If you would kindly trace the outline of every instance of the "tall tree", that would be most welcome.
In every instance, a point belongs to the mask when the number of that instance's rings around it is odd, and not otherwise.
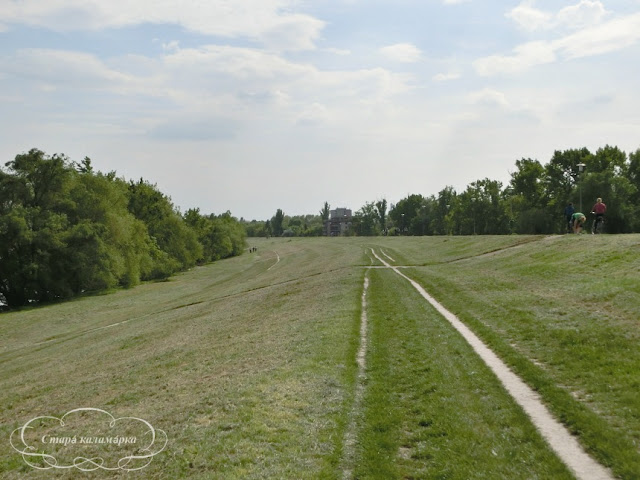
[[[515,223],[514,227],[517,233],[535,234],[552,233],[554,229],[554,215],[549,215],[547,211],[547,203],[545,187],[545,169],[537,160],[523,159],[516,161],[516,172],[512,173],[510,183],[504,198],[509,210],[508,215],[511,221]]]
[[[568,202],[572,202],[577,206],[579,202],[579,191],[577,187],[577,183],[579,179],[579,164],[586,164],[589,160],[592,154],[586,147],[579,149],[571,149],[563,151],[556,150],[550,160],[545,166],[546,213],[552,218],[556,219],[556,231],[566,231],[566,222],[564,218],[564,209]]]
[[[276,214],[272,217],[271,222],[271,228],[274,236],[282,236],[284,229],[284,214],[281,209],[277,209]]]
[[[198,241],[196,233],[185,224],[182,217],[175,209],[169,198],[158,190],[156,186],[141,179],[137,182],[129,181],[129,198],[128,207],[130,212],[137,218],[146,224],[151,239],[155,241],[157,246],[153,270],[150,274],[150,278],[165,278],[180,270],[194,266],[202,256],[202,246]]]
[[[407,197],[400,200],[389,213],[389,217],[393,220],[395,225],[403,234],[409,232],[413,221],[418,214],[420,209],[422,206],[425,198],[419,194],[412,194]]]
[[[16,156],[15,160],[6,164],[7,172],[0,172],[0,249],[0,294],[9,305],[16,306],[37,302],[66,298],[84,291],[98,290],[119,285],[129,286],[137,283],[149,260],[150,240],[142,223],[134,219],[127,211],[127,190],[125,185],[111,177],[93,173],[87,161],[79,170],[74,169],[66,157],[56,155],[49,157],[39,150],[33,149],[27,153]]]
[[[379,234],[379,229],[377,221],[378,219],[378,214],[375,206],[373,202],[368,202],[355,213],[353,220],[353,228],[356,234],[360,236],[373,236]]]
[[[381,231],[385,234],[387,227],[386,225],[387,221],[387,199],[383,199],[375,202],[375,206]]]
[[[587,163],[587,169],[581,181],[580,187],[584,201],[583,206],[584,213],[588,213],[598,197],[602,198],[607,207],[606,222],[606,232],[611,233],[617,233],[630,232],[634,214],[636,210],[632,202],[636,192],[636,188],[631,179],[630,168],[626,154],[616,147],[607,146],[597,150]]]
[[[631,215],[628,219],[628,226],[631,231],[636,232],[640,231],[640,148],[629,154],[628,178],[634,188],[634,192],[630,198],[631,204]]]
[[[320,211],[320,215],[323,223],[328,221],[329,220],[330,212],[330,207],[329,203],[325,201],[323,208]]]
[[[438,197],[435,200],[435,206],[431,223],[430,228],[433,233],[437,235],[449,234],[453,232],[452,217],[451,213],[455,203],[457,195],[453,187],[447,186],[438,193]]]

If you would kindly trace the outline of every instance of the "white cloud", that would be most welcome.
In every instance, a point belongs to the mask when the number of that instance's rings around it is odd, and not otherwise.
[[[165,52],[174,52],[179,50],[179,42],[177,41],[171,41],[167,43],[162,43],[162,47]]]
[[[471,103],[475,104],[490,105],[495,105],[505,109],[509,109],[510,105],[504,93],[491,89],[486,88],[480,91],[474,92],[469,95],[469,99]]]
[[[329,110],[326,106],[319,103],[313,103],[304,109],[298,118],[296,123],[301,126],[312,126],[316,125],[323,124],[329,121],[331,117]]]
[[[640,13],[626,17],[614,19],[600,25],[582,30],[573,34],[555,41],[552,43],[553,49],[560,52],[567,58],[577,58],[601,54],[622,49],[632,45],[640,41]]]
[[[539,10],[534,7],[535,0],[525,0],[520,4],[511,10],[506,14],[507,18],[511,18],[521,28],[527,31],[534,31],[539,29],[548,28],[553,17],[550,13]]]
[[[419,61],[421,57],[421,51],[414,45],[407,43],[400,43],[384,47],[379,50],[382,55],[393,61],[404,63],[414,63]]]
[[[347,49],[329,48],[323,49],[323,51],[324,51],[335,54],[336,55],[342,56],[346,56],[351,55],[351,51]]]
[[[473,19],[459,13],[472,4],[452,1],[367,2],[278,0],[134,0],[0,0],[0,24],[9,27],[11,40],[0,54],[0,122],[7,141],[0,146],[5,159],[34,146],[50,152],[63,151],[76,159],[89,154],[102,171],[116,170],[128,178],[143,177],[158,183],[184,209],[197,205],[205,211],[230,209],[234,214],[267,219],[279,207],[291,214],[317,211],[325,200],[357,209],[363,202],[384,195],[392,203],[410,192],[430,194],[449,184],[461,189],[477,178],[505,176],[514,159],[523,156],[544,160],[557,148],[610,143],[637,148],[638,108],[633,81],[638,75],[637,57],[640,22],[636,1],[483,2]],[[402,37],[389,24],[389,7],[397,19],[424,18],[449,26],[444,30],[409,21],[403,23]],[[345,173],[335,183],[319,182],[324,172],[335,169]],[[613,55],[577,61],[568,60],[634,45]],[[343,179],[365,174],[367,181],[353,186]],[[478,75],[468,75],[469,59],[473,60]],[[67,45],[75,51],[52,50],[52,45]],[[598,103],[599,95],[611,97],[610,103]],[[302,47],[311,50],[290,54],[288,50]],[[390,157],[399,168],[385,168]],[[65,31],[61,36],[39,29]],[[509,19],[500,16],[515,6]],[[177,171],[175,157],[184,159]],[[111,45],[104,43],[108,37],[118,40]],[[437,8],[439,18],[427,18]],[[484,77],[506,73],[518,76]],[[491,30],[474,27],[491,24]]]
[[[364,111],[368,105],[383,105],[393,96],[411,90],[411,77],[379,68],[344,71],[324,71],[312,65],[289,61],[276,54],[252,49],[224,46],[206,46],[201,48],[181,49],[175,44],[160,60],[137,56],[110,59],[108,64],[91,54],[44,49],[24,49],[0,62],[0,74],[20,79],[20,93],[26,95],[31,91],[49,91],[51,99],[55,102],[55,95],[84,94],[101,96],[101,102],[109,101],[109,95],[116,95],[119,100],[140,103],[152,98],[162,102],[161,111],[168,117],[161,123],[156,111],[143,111],[135,115],[150,117],[146,129],[153,137],[182,138],[193,140],[234,138],[246,124],[271,116],[283,125],[326,123],[331,118],[338,123],[349,120],[350,114],[337,115],[335,111],[346,112],[354,106]],[[97,100],[83,97],[82,105],[88,105]]]
[[[490,76],[502,73],[506,73],[513,74],[522,72],[534,66],[552,62],[556,60],[556,56],[553,47],[546,42],[531,42],[519,46],[514,49],[514,54],[509,56],[497,55],[487,57],[476,60],[473,64],[478,74],[484,76]]]
[[[436,75],[432,78],[432,79],[437,82],[443,82],[453,80],[460,78],[460,74],[456,73],[441,73]]]
[[[574,29],[587,27],[599,24],[608,13],[600,1],[582,0],[578,4],[561,9],[556,16],[558,23]]]
[[[535,8],[535,0],[525,0],[514,8],[509,11],[506,16],[511,19],[522,29],[531,32],[539,30],[546,30],[559,27],[564,27],[572,29],[584,28],[590,26],[596,25],[601,22],[608,13],[600,0],[580,0],[579,3],[565,7],[556,13],[545,11]]]
[[[494,55],[476,60],[473,65],[479,75],[488,76],[504,73],[511,74],[520,73],[538,65],[550,63],[560,59],[570,59],[591,56],[619,50],[635,44],[640,40],[640,12],[626,17],[620,17],[598,25],[589,27],[553,41],[546,41],[532,42],[515,47],[513,55]]]
[[[4,24],[28,25],[62,31],[116,28],[146,23],[165,24],[177,24],[189,30],[205,34],[255,39],[269,47],[284,50],[314,49],[314,43],[324,26],[323,22],[311,16],[293,12],[298,2],[294,0],[218,0],[214,2],[204,2],[197,0],[184,0],[180,2],[145,0],[132,2],[128,0],[49,0],[45,2],[38,0],[25,0],[18,2],[5,0],[0,2]]]
[[[47,49],[23,49],[17,51],[4,65],[2,73],[21,78],[24,83],[35,82],[50,88],[54,85],[69,88],[95,89],[118,88],[135,81],[134,77],[110,68],[93,55],[79,52]]]

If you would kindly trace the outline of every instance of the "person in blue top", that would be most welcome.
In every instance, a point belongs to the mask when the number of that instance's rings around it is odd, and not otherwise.
[[[564,213],[566,221],[567,231],[569,233],[571,233],[573,229],[572,221],[572,217],[575,212],[574,208],[573,203],[569,202],[567,206],[565,208]]]

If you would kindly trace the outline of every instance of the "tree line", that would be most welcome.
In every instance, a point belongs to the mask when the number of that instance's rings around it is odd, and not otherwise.
[[[617,147],[607,145],[592,153],[586,148],[555,151],[551,159],[545,164],[529,157],[515,161],[515,169],[508,184],[487,178],[471,182],[462,193],[447,185],[436,195],[411,194],[388,207],[386,199],[367,202],[353,214],[349,234],[362,236],[385,235],[557,234],[566,232],[565,206],[572,202],[576,211],[582,210],[588,217],[596,198],[601,197],[607,205],[606,228],[607,233],[625,233],[640,232],[640,149],[627,155]],[[300,236],[324,234],[323,224],[328,218],[329,205],[325,202],[324,208],[316,215],[289,217],[280,211],[268,221],[245,223],[249,236],[263,236],[267,234]]]
[[[117,177],[115,172],[105,173],[94,171],[89,158],[73,163],[66,156],[56,154],[49,156],[37,149],[33,149],[0,167],[0,303],[14,307],[73,297],[84,292],[99,291],[120,286],[131,287],[143,281],[165,279],[177,272],[199,264],[241,254],[245,246],[246,229],[229,213],[204,215],[196,208],[182,214],[156,186],[144,180],[130,181]]]

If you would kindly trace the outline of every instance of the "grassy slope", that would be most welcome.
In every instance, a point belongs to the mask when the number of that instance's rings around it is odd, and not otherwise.
[[[593,454],[622,478],[640,478],[640,352],[638,348],[640,336],[640,236],[515,237],[527,244],[512,249],[503,243],[513,237],[409,239],[401,243],[388,239],[378,242],[397,262],[421,266],[404,271],[418,281],[447,307],[461,318],[522,376],[541,393],[559,419],[563,420]]]
[[[2,315],[0,325],[1,350],[0,397],[1,438],[8,439],[10,432],[35,415],[61,415],[70,409],[88,406],[107,409],[116,416],[127,415],[140,416],[168,433],[169,449],[144,470],[144,478],[316,478],[335,471],[340,460],[343,425],[351,399],[363,270],[347,267],[362,259],[362,249],[349,243],[261,242],[256,253],[195,269],[164,283],[147,284],[135,289],[34,310]],[[6,445],[0,454],[1,478],[41,477]],[[95,329],[127,321],[109,328]],[[281,258],[277,265],[275,250]]]
[[[420,265],[407,272],[462,318],[542,394],[600,458],[624,478],[637,478],[640,411],[638,389],[639,236],[568,236],[545,242],[541,237],[507,237],[343,239],[257,241],[260,252],[198,268],[165,282],[34,310],[0,315],[0,436],[7,439],[12,430],[37,414],[57,415],[82,406],[102,407],[117,415],[136,415],[167,431],[170,446],[144,470],[143,478],[340,478],[342,443],[353,397],[363,271],[357,264],[369,264],[361,244],[379,245],[399,264]],[[435,471],[460,479],[471,470],[460,458],[469,442],[477,446],[484,471],[491,477],[513,474],[514,478],[565,474],[531,432],[531,428],[457,337],[392,273],[372,270],[372,317],[371,384],[367,386],[366,422],[360,426],[359,474],[370,477],[378,419],[375,409],[393,405],[389,472],[419,478]],[[31,470],[7,445],[0,453],[0,473],[3,478],[49,478]],[[459,403],[475,405],[474,430],[464,442],[466,416],[459,411]],[[441,383],[447,396],[421,395],[419,390]],[[425,342],[427,334],[448,337],[447,346]],[[490,409],[481,409],[482,402],[504,412],[510,428]],[[389,380],[407,392],[389,390],[375,378]],[[406,303],[406,313],[396,317],[394,298]],[[468,371],[478,372],[483,383],[474,390]],[[419,369],[429,369],[432,376],[415,381]],[[445,385],[454,370],[456,383]],[[487,459],[489,445],[499,446]],[[428,435],[450,429],[447,436]]]

